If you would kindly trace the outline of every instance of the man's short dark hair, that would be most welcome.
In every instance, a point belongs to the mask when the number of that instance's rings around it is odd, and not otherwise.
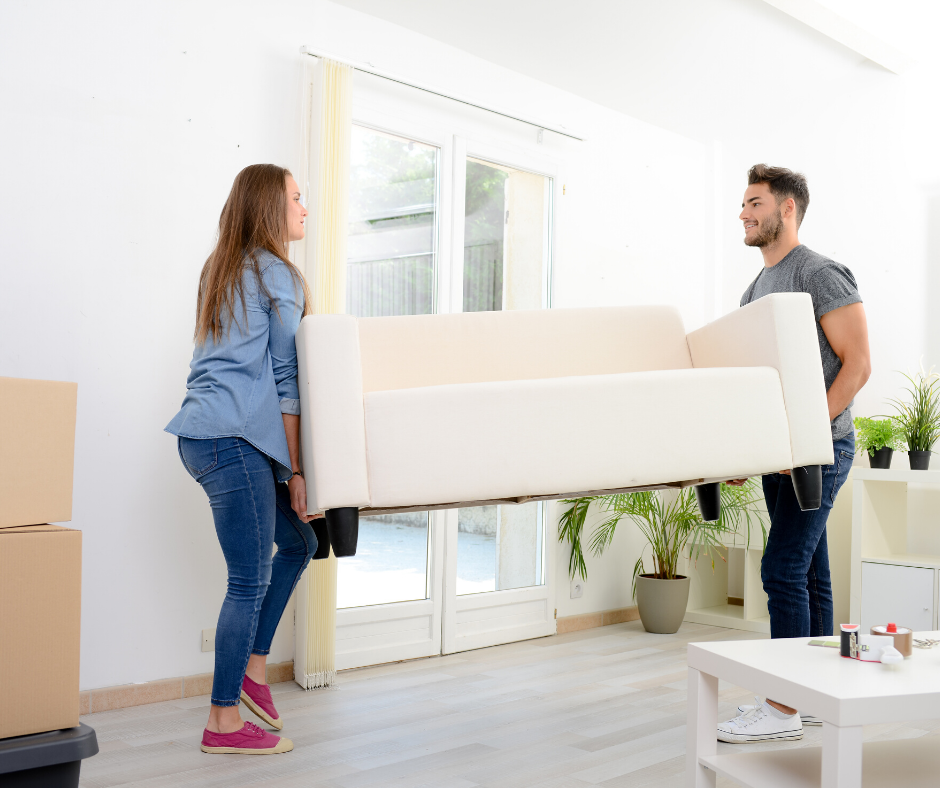
[[[766,184],[773,195],[778,205],[787,198],[793,198],[796,206],[796,213],[797,227],[800,226],[809,204],[810,196],[806,177],[802,174],[783,167],[776,167],[761,163],[751,167],[748,172],[748,185],[761,184]]]

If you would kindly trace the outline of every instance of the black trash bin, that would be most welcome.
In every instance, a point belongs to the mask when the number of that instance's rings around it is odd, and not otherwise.
[[[0,740],[0,788],[78,788],[82,760],[98,753],[98,746],[94,729],[82,723],[78,727],[4,739]]]

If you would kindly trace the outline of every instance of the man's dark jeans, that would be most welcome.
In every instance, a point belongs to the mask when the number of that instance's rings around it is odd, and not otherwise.
[[[823,490],[821,506],[817,511],[801,511],[794,492],[790,476],[778,473],[764,476],[762,480],[765,499],[771,522],[771,526],[761,566],[762,584],[767,595],[772,638],[831,636],[833,631],[833,605],[826,531],[826,523],[837,494],[844,483],[853,463],[855,447],[854,435],[834,441],[834,463],[822,468]]]

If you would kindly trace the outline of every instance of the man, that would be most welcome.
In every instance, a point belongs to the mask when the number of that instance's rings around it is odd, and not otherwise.
[[[788,469],[762,477],[762,484],[771,524],[761,568],[764,589],[767,594],[772,638],[832,636],[833,608],[825,522],[852,464],[855,448],[851,409],[854,397],[871,375],[866,316],[851,270],[801,245],[797,233],[810,201],[806,177],[788,169],[759,164],[750,169],[740,217],[744,227],[744,244],[761,249],[764,267],[742,296],[741,307],[773,292],[807,292],[812,297],[831,422],[834,456],[833,465],[823,466],[823,498],[819,510],[802,512],[796,500]],[[718,726],[718,738],[729,743],[802,738],[802,724],[820,724],[815,718],[801,717],[796,710],[768,699],[756,706],[739,706],[740,716]],[[728,484],[744,484],[743,479]]]

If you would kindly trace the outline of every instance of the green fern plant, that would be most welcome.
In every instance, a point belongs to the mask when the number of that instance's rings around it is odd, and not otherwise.
[[[874,419],[863,417],[856,417],[853,422],[857,432],[856,442],[858,451],[867,451],[870,456],[874,456],[875,452],[883,448],[889,448],[895,451],[903,451],[905,444],[905,434],[894,418]]]
[[[765,547],[767,532],[760,488],[755,479],[748,479],[743,486],[721,485],[721,516],[715,523],[701,520],[693,489],[683,487],[671,502],[658,491],[649,491],[563,500],[567,506],[560,517],[558,540],[570,544],[569,575],[588,579],[584,555],[585,525],[589,507],[593,504],[607,515],[594,529],[588,542],[591,552],[600,556],[611,543],[619,523],[626,518],[636,524],[648,541],[633,569],[633,585],[635,590],[636,577],[644,572],[643,556],[648,546],[652,554],[653,576],[662,579],[675,579],[680,558],[688,554],[689,560],[697,561],[700,555],[712,556],[712,566],[727,536],[733,535],[735,543],[744,528],[745,542],[749,547],[752,525],[759,525]]]

